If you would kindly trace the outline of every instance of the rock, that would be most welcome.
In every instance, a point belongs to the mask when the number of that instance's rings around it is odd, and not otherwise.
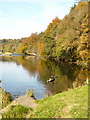
[[[57,76],[55,76],[51,75],[51,78],[57,78]]]
[[[47,79],[47,82],[54,82],[56,80],[54,79],[58,77],[56,76],[51,75],[51,77],[48,81]]]
[[[55,78],[49,78],[51,79],[47,80],[47,82],[51,82],[55,81]]]
[[[47,92],[45,93],[46,97],[54,95],[50,92]]]
[[[17,98],[18,98],[18,96],[14,96]]]
[[[0,84],[2,81],[4,80],[0,80]]]
[[[8,112],[8,111],[11,107],[12,106],[21,105],[27,107],[29,107],[34,110],[37,106],[38,105],[32,97],[26,96],[19,96],[19,97],[12,101],[12,103],[8,105],[4,108],[0,110],[0,114],[4,114],[4,113]]]
[[[33,95],[34,91],[33,89],[28,89],[26,92],[26,96],[33,97],[34,99],[34,93]]]
[[[36,56],[36,53],[25,53],[25,55],[34,56]]]
[[[9,52],[6,52],[1,55],[6,55],[11,56],[13,54]]]

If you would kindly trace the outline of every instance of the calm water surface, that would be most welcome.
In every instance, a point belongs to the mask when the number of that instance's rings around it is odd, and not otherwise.
[[[76,86],[82,85],[87,78],[87,69],[81,67],[74,64],[57,63],[49,61],[41,60],[34,57],[32,57],[26,56],[28,57],[20,56],[16,56],[8,57],[2,56],[4,57],[0,57],[0,79],[4,80],[3,81],[2,84],[2,88],[11,93],[11,95],[15,98],[16,96],[23,95],[26,93],[27,89],[33,89],[34,91],[34,95],[36,99],[40,99],[46,96],[46,95],[50,95],[62,92],[63,91],[65,91],[71,88],[78,87]],[[47,80],[51,77],[49,76],[54,75],[58,76],[54,82],[55,83],[47,83]]]

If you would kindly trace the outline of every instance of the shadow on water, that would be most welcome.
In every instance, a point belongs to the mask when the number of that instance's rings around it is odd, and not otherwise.
[[[35,74],[38,73],[37,77],[37,81],[42,83],[44,88],[47,90],[43,92],[45,93],[43,94],[49,95],[47,96],[54,94],[65,91],[72,88],[77,87],[82,85],[87,78],[88,74],[87,76],[88,72],[87,74],[87,69],[82,67],[75,64],[60,63],[52,62],[48,60],[48,61],[33,57],[25,56],[27,57],[23,56],[18,56],[8,57],[2,56],[4,57],[0,58],[0,61],[4,62],[8,62],[8,64],[12,62],[12,63],[16,63],[17,66],[21,65],[31,76],[35,77]],[[52,75],[58,76],[57,77],[54,82],[50,83],[47,83],[47,81],[50,77]],[[41,99],[43,97],[42,95]],[[37,95],[37,92],[36,93]]]

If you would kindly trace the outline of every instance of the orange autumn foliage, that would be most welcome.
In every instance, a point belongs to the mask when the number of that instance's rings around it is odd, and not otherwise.
[[[50,31],[52,27],[52,26],[56,25],[57,27],[57,22],[58,24],[61,20],[57,17],[56,18],[52,20],[52,21],[48,26],[45,32],[47,34],[48,34],[52,31]]]
[[[88,2],[80,2],[76,7],[77,10],[79,10],[80,8],[84,8],[82,7],[88,4]]]
[[[43,43],[39,43],[37,44],[38,52],[41,56],[43,47],[44,46]]]

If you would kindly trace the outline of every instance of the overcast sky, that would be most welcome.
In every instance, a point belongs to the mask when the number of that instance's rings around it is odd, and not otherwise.
[[[30,36],[30,34],[34,32],[38,32],[38,33],[45,30],[46,29],[48,24],[56,17],[59,17],[61,19],[67,14],[69,13],[70,9],[74,4],[74,1],[76,0],[0,0],[0,39],[9,38],[13,38],[11,39],[18,38],[26,37]]]

